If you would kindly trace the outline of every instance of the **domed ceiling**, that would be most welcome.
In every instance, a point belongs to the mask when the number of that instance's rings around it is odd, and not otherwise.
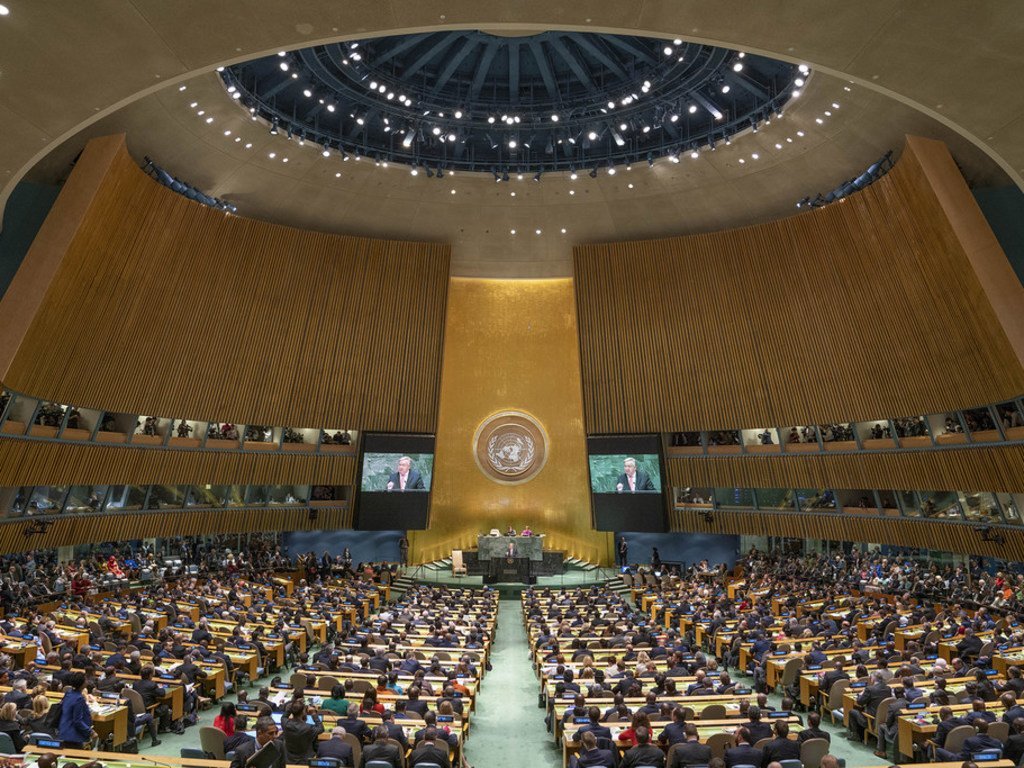
[[[722,142],[779,114],[804,84],[808,68],[742,52],[674,39],[556,31],[524,36],[500,36],[478,31],[445,31],[350,41],[289,51],[227,67],[220,73],[231,95],[253,117],[268,122],[272,131],[342,153],[419,166],[431,175],[453,170],[538,173],[612,166],[673,155]]]

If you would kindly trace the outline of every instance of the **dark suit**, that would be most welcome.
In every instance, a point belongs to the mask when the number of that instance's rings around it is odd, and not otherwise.
[[[346,732],[352,734],[361,742],[365,742],[370,732],[370,730],[364,721],[356,719],[344,718],[340,718],[336,721],[336,725],[345,728]]]
[[[405,490],[425,490],[425,486],[421,475],[419,471],[411,468],[407,474]],[[393,484],[392,491],[401,491],[399,473],[396,471],[389,476],[389,483]]]
[[[1019,764],[1024,754],[1024,734],[1011,734],[1004,745],[1003,758],[1011,761],[1015,764]]]
[[[827,732],[819,728],[808,728],[798,732],[798,739],[801,743],[807,740],[817,738],[822,738],[829,742],[830,742],[830,734]]]
[[[443,747],[439,747],[435,744],[430,744],[424,743],[413,751],[409,758],[409,765],[414,766],[420,763],[429,763],[438,765],[442,768],[451,768],[447,746]]]
[[[711,758],[711,751],[710,747],[697,741],[690,741],[679,743],[672,752],[672,757],[668,768],[680,768],[691,765],[707,765]]]
[[[820,682],[819,689],[826,692],[829,692],[833,684],[839,680],[850,679],[849,674],[844,671],[833,670],[829,672],[826,672]]]
[[[772,761],[781,761],[789,759],[800,760],[801,748],[800,742],[795,740],[776,738],[766,744],[762,751],[763,755],[761,765],[766,767]]]
[[[638,745],[626,751],[619,765],[619,768],[635,768],[635,766],[652,766],[655,768],[663,768],[665,760],[665,755],[660,748],[650,744]]]
[[[648,473],[638,468],[634,476],[634,484],[636,492],[645,491],[656,491],[655,487]],[[619,475],[616,485],[621,484],[623,493],[631,492],[627,475],[624,472]]]
[[[580,741],[583,734],[588,731],[593,733],[595,738],[602,739],[600,738],[612,739],[612,734],[609,727],[597,724],[589,723],[579,728],[573,737],[574,741]]]
[[[937,724],[936,731],[932,740],[940,747],[944,746],[946,738],[951,730],[966,723],[963,719],[955,717],[951,717],[941,721]]]
[[[250,758],[252,758],[258,749],[256,739],[243,744],[236,748],[235,755],[230,764],[230,768],[245,768]],[[271,741],[265,747],[265,749],[276,751],[276,756],[273,763],[273,768],[286,768],[284,752],[284,746],[278,741]]]
[[[289,717],[282,722],[282,740],[286,749],[286,755],[288,763],[295,763],[307,760],[316,753],[318,737],[324,730],[322,723],[314,715],[315,723],[311,725],[304,720],[296,720]]]
[[[760,721],[756,722],[751,721],[744,724],[750,734],[752,743],[754,744],[763,739],[772,738],[773,734],[772,726],[769,723]]]
[[[577,768],[615,768],[615,758],[610,750],[594,748],[596,749],[581,752],[577,759],[576,764]]]
[[[237,751],[241,746],[250,742],[255,742],[255,738],[242,731],[236,731],[232,736],[226,737],[224,744],[224,749],[225,753]]]
[[[401,768],[401,757],[398,747],[392,744],[375,742],[363,748],[360,763],[360,768],[364,768],[367,762],[371,760],[376,760],[388,762],[395,768]]]
[[[684,733],[685,723],[670,722],[658,736],[658,741],[671,745],[687,740]]]
[[[351,746],[338,737],[318,742],[317,753],[317,757],[322,758],[334,758],[340,760],[344,766],[353,766],[353,751]]]
[[[762,751],[754,748],[748,744],[741,744],[741,745],[727,749],[725,753],[725,761],[727,768],[732,768],[737,765],[749,765],[760,766],[762,763]]]

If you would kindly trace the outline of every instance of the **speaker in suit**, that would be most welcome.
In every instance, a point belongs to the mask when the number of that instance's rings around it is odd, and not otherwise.
[[[633,484],[631,488],[629,475],[625,472],[621,473],[618,478],[616,484],[616,490],[622,493],[648,491],[656,491],[655,487],[648,472],[638,469],[633,476]]]
[[[387,486],[387,491],[396,491],[425,490],[425,485],[420,472],[411,466],[411,459],[407,457],[402,457],[399,461],[396,470],[390,474]],[[402,476],[405,473],[404,488],[402,482]]]

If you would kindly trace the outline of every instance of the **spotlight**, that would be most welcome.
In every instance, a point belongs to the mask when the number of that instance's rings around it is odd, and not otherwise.
[[[509,181],[509,175],[507,169],[502,173],[502,175],[501,179],[504,183]]]
[[[280,69],[285,72],[289,71],[289,66],[287,62],[282,61],[279,65]]]
[[[596,166],[587,174],[592,178],[596,178],[597,174],[597,168]]]
[[[279,122],[277,118],[274,118],[271,125],[269,132],[272,135],[278,135],[279,131]]]
[[[598,134],[594,131],[593,130],[588,133],[588,139],[592,141],[594,141],[598,138]]]
[[[322,157],[327,158],[330,156],[330,151],[329,146],[325,144],[323,148],[321,153]]]
[[[517,145],[517,141],[515,139],[511,139],[508,141],[508,145],[509,149],[516,149]]]
[[[737,61],[733,66],[732,68],[734,72],[739,72],[743,70],[743,65],[741,62]]]
[[[691,115],[696,113],[698,108],[696,104],[690,104],[688,107],[688,111]]]
[[[408,148],[412,145],[415,135],[415,131],[413,128],[409,128],[406,132],[403,139],[402,143],[404,148]]]
[[[540,182],[542,173],[543,172],[539,171],[534,175],[533,180],[535,182]]]
[[[552,114],[550,118],[552,122],[558,122],[560,117],[556,114]]]
[[[690,156],[693,159],[698,159],[699,157],[699,152],[695,149],[691,151]]]
[[[616,173],[616,169],[613,163],[610,159],[608,162],[607,172],[609,175],[613,175]]]

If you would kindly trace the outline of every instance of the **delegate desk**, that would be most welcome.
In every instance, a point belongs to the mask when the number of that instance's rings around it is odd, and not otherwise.
[[[533,561],[539,561],[543,560],[542,551],[543,539],[538,536],[486,536],[480,535],[478,539],[478,557],[481,562],[494,559],[501,559],[505,558],[510,541],[515,543],[518,552],[518,556]]]

